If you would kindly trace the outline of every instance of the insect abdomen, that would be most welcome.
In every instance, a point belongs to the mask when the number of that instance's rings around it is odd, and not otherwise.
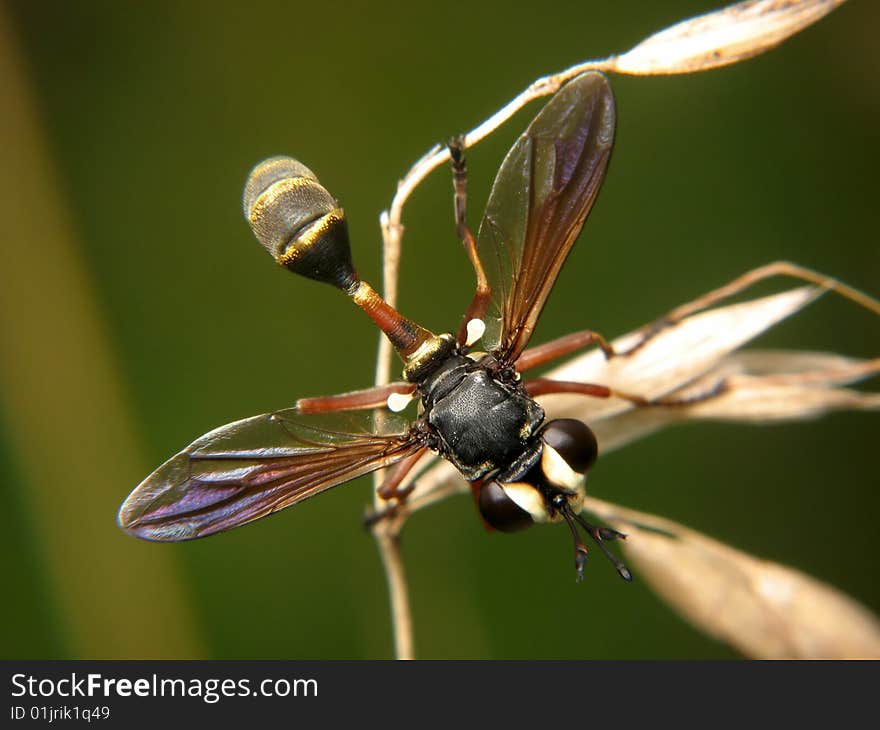
[[[333,197],[320,183],[312,171],[300,162],[290,157],[273,157],[257,165],[249,174],[243,197],[244,213],[257,238],[278,263],[303,276],[330,284],[346,291],[351,290],[359,283],[352,264],[347,225],[344,212]]]

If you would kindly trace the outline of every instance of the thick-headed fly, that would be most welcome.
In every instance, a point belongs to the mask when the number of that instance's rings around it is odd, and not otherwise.
[[[386,334],[404,363],[402,380],[389,385],[335,396],[302,399],[291,408],[230,423],[202,436],[147,477],[120,506],[119,524],[132,535],[149,540],[180,541],[207,536],[256,520],[375,470],[392,466],[379,493],[393,505],[406,498],[405,478],[427,449],[449,460],[471,484],[480,515],[488,528],[508,532],[545,522],[566,522],[573,536],[577,572],[580,579],[587,550],[578,533],[579,525],[612,561],[622,578],[631,574],[603,543],[623,536],[611,529],[590,524],[581,515],[585,478],[597,455],[597,441],[588,425],[573,419],[547,420],[535,396],[556,392],[576,392],[607,398],[612,392],[603,386],[522,378],[521,373],[580,348],[597,343],[609,357],[615,353],[600,335],[585,330],[532,349],[525,349],[557,276],[597,197],[611,155],[615,129],[615,104],[608,80],[592,71],[573,79],[548,102],[509,151],[497,176],[476,238],[465,221],[466,177],[461,144],[452,142],[456,228],[476,272],[477,289],[457,332],[436,335],[401,315],[358,275],[352,264],[345,213],[308,167],[289,157],[270,158],[252,170],[243,193],[244,212],[257,238],[279,264],[300,275],[332,285],[346,293]],[[412,398],[420,403],[416,420],[404,420],[400,412]]]

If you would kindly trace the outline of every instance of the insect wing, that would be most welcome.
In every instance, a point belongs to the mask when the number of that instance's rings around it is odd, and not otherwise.
[[[616,118],[613,94],[606,78],[598,72],[588,72],[569,82],[549,101],[508,153],[496,177],[478,234],[478,251],[492,288],[492,311],[487,319],[487,345],[506,361],[513,362],[526,346],[559,272],[591,209],[605,175],[613,144]]]
[[[373,433],[373,412],[303,415],[293,408],[230,423],[202,436],[153,472],[129,495],[118,512],[119,526],[139,538],[160,541],[181,541],[202,537],[236,527],[303,501],[330,488],[396,462],[422,448],[401,419],[383,413],[383,433]]]

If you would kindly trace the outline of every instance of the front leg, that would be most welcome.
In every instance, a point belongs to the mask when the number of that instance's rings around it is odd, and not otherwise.
[[[323,396],[304,398],[298,400],[295,405],[299,412],[305,414],[317,414],[332,413],[349,410],[366,410],[386,407],[393,411],[402,410],[398,406],[408,403],[416,388],[414,384],[401,381],[382,386],[328,396]]]
[[[491,296],[491,288],[477,250],[476,239],[467,223],[467,173],[464,155],[464,135],[452,139],[447,143],[452,161],[454,197],[454,210],[456,230],[475,271],[476,279],[476,290],[473,298],[463,317],[458,334],[459,345],[470,346],[479,337],[473,338],[468,334],[468,323],[474,320],[484,320]]]
[[[525,350],[516,361],[515,367],[518,372],[524,372],[594,344],[598,345],[605,355],[606,359],[610,359],[618,354],[602,335],[590,330],[583,330]]]
[[[715,385],[700,393],[681,397],[669,396],[650,399],[638,395],[596,384],[573,381],[563,381],[546,378],[536,378],[523,383],[528,394],[534,398],[545,395],[554,394],[573,394],[605,399],[614,397],[627,401],[638,407],[683,407],[709,400],[720,395],[727,390],[727,381],[720,378]]]
[[[424,447],[396,464],[389,471],[384,481],[377,491],[379,496],[386,504],[383,508],[371,511],[363,518],[364,526],[369,528],[380,521],[395,515],[415,488],[416,484],[412,482],[405,487],[401,488],[402,483],[425,453],[428,447]]]

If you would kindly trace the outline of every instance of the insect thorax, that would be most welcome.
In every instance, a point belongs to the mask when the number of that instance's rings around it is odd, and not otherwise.
[[[543,409],[523,391],[516,382],[508,382],[496,376],[483,364],[461,355],[452,355],[420,385],[426,419],[439,438],[442,452],[470,482],[496,470],[508,468],[529,446],[544,417]]]

